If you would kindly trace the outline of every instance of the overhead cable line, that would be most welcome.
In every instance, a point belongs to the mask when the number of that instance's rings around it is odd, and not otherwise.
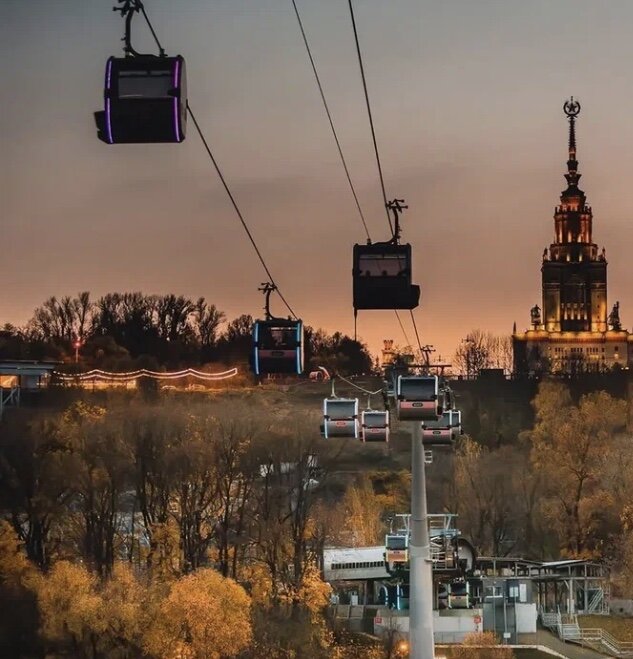
[[[192,120],[200,138],[219,177],[241,223],[272,285],[275,286],[277,293],[293,317],[299,319],[281,292],[272,275],[239,208],[233,195],[211,150],[188,101],[187,104],[187,110]]]
[[[336,378],[340,379],[344,382],[353,387],[371,396],[379,394],[383,390],[382,387],[374,392],[372,392],[356,384],[348,379],[337,373]]]
[[[359,64],[368,114],[372,137],[382,193],[388,221],[390,229],[393,235],[394,231],[389,212],[384,180],[373,120],[362,56],[354,12],[352,0],[348,0]],[[410,309],[410,313],[419,349],[422,354],[422,348],[413,311]],[[398,312],[394,309],[407,343],[409,343]]]
[[[421,343],[414,314],[412,309],[411,308],[410,313],[412,322],[414,329],[417,342],[419,351],[420,351],[420,357],[424,356],[423,355],[423,352]]]
[[[341,161],[351,191],[356,203],[356,207],[367,236],[367,240],[371,241],[371,236],[355,189],[352,180],[343,151],[325,95],[310,46],[297,5],[296,0],[292,0],[292,4],[308,55],[325,110]],[[387,199],[384,184],[382,181],[382,170],[380,166],[380,159],[378,158],[378,169],[382,186],[383,200],[387,209]],[[394,309],[395,314],[405,339],[407,345],[411,345],[397,310]],[[354,340],[356,340],[356,314],[354,314]],[[369,117],[373,135],[373,123],[371,115],[371,110],[369,110]],[[389,210],[387,210],[387,217],[391,231],[391,220],[389,217]],[[354,22],[354,17],[352,12],[352,22],[354,25],[354,33],[356,33],[356,25]],[[374,147],[378,156],[378,151],[376,145],[376,140],[374,135]],[[363,84],[365,79],[361,59],[361,72],[363,72]],[[366,96],[368,104],[369,99]]]
[[[200,138],[227,194],[240,221],[271,283],[275,288],[278,295],[292,316],[296,319],[299,319],[281,292],[270,271],[243,216],[231,191],[213,154],[188,101],[187,102],[187,111],[193,122]],[[139,2],[140,8],[143,15],[161,53],[165,52],[164,51],[149,19],[142,2]]]
[[[369,120],[373,142],[383,199],[385,209],[387,214],[387,219],[393,235],[393,228],[387,205],[388,204],[381,164],[377,143],[370,103],[363,63],[353,8],[352,0],[348,0],[353,28],[359,64]]]
[[[411,342],[410,342],[403,324],[397,309],[393,309],[403,334],[406,342],[406,345],[411,346]]]
[[[138,4],[146,22],[149,28],[158,48],[162,57],[165,52],[150,21],[142,2],[139,2]]]
[[[358,210],[358,212],[369,241],[371,241],[371,239],[365,218],[355,189],[352,180],[334,124],[316,66],[303,25],[297,5],[296,0],[292,0],[292,2],[299,26],[311,65],[332,132],[345,173]]]

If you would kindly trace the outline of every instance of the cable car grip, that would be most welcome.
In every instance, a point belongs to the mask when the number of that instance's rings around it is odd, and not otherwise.
[[[146,20],[159,49],[159,57],[166,57],[166,53],[160,44],[149,21],[145,12],[143,4],[141,0],[115,0],[122,6],[114,6],[112,10],[120,13],[125,19],[125,30],[124,37],[121,39],[124,43],[124,51],[126,57],[135,56],[133,57],[152,56],[142,54],[136,51],[133,47],[131,41],[131,24],[134,14],[142,12]]]

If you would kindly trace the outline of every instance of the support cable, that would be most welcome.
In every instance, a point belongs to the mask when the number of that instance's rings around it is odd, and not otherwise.
[[[344,382],[370,396],[379,394],[383,389],[382,387],[376,391],[372,392],[362,387],[347,379],[341,375],[337,373],[336,378],[340,379]]]
[[[299,26],[307,52],[320,94],[330,126],[338,151],[357,209],[369,242],[371,239],[365,218],[354,186],[351,177],[333,121],[320,79],[312,53],[307,38],[296,2],[296,0],[292,0],[292,2]]]
[[[384,204],[390,229],[393,235],[393,228],[392,223],[387,206],[388,205],[383,175],[374,126],[363,63],[353,8],[352,0],[348,0],[355,40],[363,86],[372,137],[375,154]]]
[[[296,1],[292,0],[293,7],[319,91],[344,170],[359,213],[367,238],[371,243],[371,236],[354,186],[351,177],[333,121],[329,107],[310,47]],[[370,120],[380,176],[385,209],[387,205],[386,195],[373,127],[373,122],[367,94],[366,95]],[[397,310],[393,309],[403,333],[407,345],[411,345]],[[354,340],[357,341],[357,311],[354,310]],[[358,45],[354,16],[352,10],[352,20]],[[363,82],[365,84],[364,72],[361,59],[360,59]],[[388,210],[387,214],[391,231],[393,232]]]
[[[272,285],[274,285],[281,300],[295,320],[299,319],[281,292],[272,275],[241,212],[231,191],[214,156],[193,112],[189,101],[187,101],[187,111],[193,122],[200,138],[227,194],[240,221]],[[161,53],[165,53],[149,19],[143,5],[139,0],[139,5],[142,13]]]
[[[423,352],[421,343],[414,314],[412,308],[410,311],[411,318],[413,325],[417,342],[419,351],[420,351],[420,356],[421,358],[423,356]]]
[[[139,0],[138,4],[148,26],[159,50],[161,57],[165,56],[165,52],[150,21],[148,16],[145,10],[143,3]]]
[[[352,0],[348,0],[359,64],[362,80],[370,126],[382,193],[388,221],[391,232],[395,235],[394,230],[390,216],[380,158],[369,97],[360,45],[353,7]],[[410,311],[418,345],[421,352],[421,345],[415,320],[412,309]],[[395,313],[408,345],[411,345],[408,338],[400,317],[396,309],[393,309]]]
[[[412,343],[410,342],[403,324],[397,309],[394,309],[394,312],[398,321],[406,342],[407,347],[408,346],[412,346]]]
[[[282,294],[271,273],[240,210],[232,193],[212,152],[193,112],[189,101],[187,101],[187,110],[192,120],[200,138],[227,194],[239,219],[260,261],[269,279],[270,283],[276,287],[276,291],[279,296],[288,310],[295,319],[299,319]]]

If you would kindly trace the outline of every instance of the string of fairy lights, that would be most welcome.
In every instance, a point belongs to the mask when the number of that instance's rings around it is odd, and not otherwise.
[[[74,374],[68,374],[57,371],[53,372],[54,377],[64,384],[78,383],[83,384],[94,381],[103,381],[123,383],[127,383],[143,377],[159,381],[166,381],[190,378],[202,381],[221,381],[235,377],[239,370],[235,367],[225,371],[214,373],[208,373],[191,368],[170,372],[162,372],[145,369],[141,369],[125,372],[113,372],[96,369],[82,373]]]

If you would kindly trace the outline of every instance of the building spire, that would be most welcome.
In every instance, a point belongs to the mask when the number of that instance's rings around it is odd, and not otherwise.
[[[568,172],[565,176],[568,183],[569,188],[576,188],[581,175],[578,172],[578,162],[576,158],[576,146],[575,123],[576,118],[579,114],[581,108],[580,103],[571,96],[570,100],[566,101],[563,107],[565,114],[569,120],[569,141],[568,152],[569,158],[567,162]]]

